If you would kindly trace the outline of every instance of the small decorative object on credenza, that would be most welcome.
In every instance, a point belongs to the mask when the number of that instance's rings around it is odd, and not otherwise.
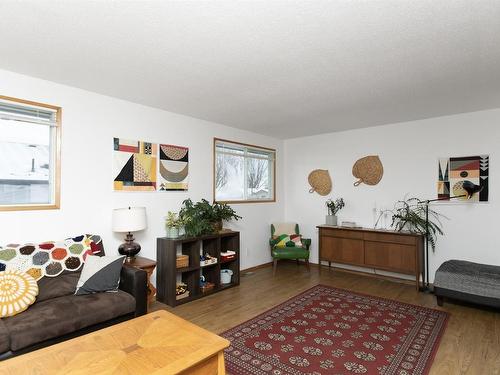
[[[135,238],[133,236],[132,232],[135,232],[143,230],[147,228],[147,224],[146,211],[145,207],[130,207],[124,208],[114,209],[112,213],[112,230],[115,232],[120,232],[127,233],[124,243],[119,246],[118,251],[121,255],[125,255],[129,258],[133,257],[140,252],[141,247],[138,243],[134,242]]]
[[[330,175],[328,170],[316,169],[311,172],[308,177],[308,181],[311,187],[308,193],[313,193],[315,192],[322,196],[328,195],[331,191],[332,187],[332,183]]]
[[[326,217],[326,225],[330,225],[335,226],[338,224],[337,215],[336,217],[337,212],[341,210],[345,205],[343,198],[338,198],[338,199],[334,201],[330,199],[326,201],[326,205],[328,213]]]
[[[347,221],[342,221],[340,226],[342,227],[351,228],[361,228],[361,226],[357,224],[355,223],[357,222]]]

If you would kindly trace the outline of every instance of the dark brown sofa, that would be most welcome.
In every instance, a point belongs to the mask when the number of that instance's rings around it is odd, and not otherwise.
[[[131,267],[125,264],[122,269],[119,290],[115,292],[108,292],[85,295],[74,295],[80,272],[65,272],[56,277],[44,277],[38,281],[39,293],[36,302],[25,311],[16,316],[0,319],[0,360],[31,351],[142,315],[147,312],[147,275],[145,271]],[[103,249],[99,255],[105,254]]]

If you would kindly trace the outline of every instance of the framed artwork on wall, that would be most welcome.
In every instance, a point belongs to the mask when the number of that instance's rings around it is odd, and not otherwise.
[[[468,181],[480,187],[479,194],[474,194],[470,200],[477,202],[488,202],[489,198],[489,155],[479,155],[477,156],[439,158],[438,185],[438,198],[445,200],[450,197],[463,195],[467,192],[462,187],[464,182]],[[460,198],[455,201],[460,201]],[[467,199],[465,196],[463,199]]]
[[[157,182],[156,170],[157,152],[157,144],[147,142],[131,140],[127,140],[120,138],[114,138],[113,161],[114,191],[155,191]]]
[[[189,150],[187,147],[164,144],[160,144],[159,151],[160,156],[159,167],[159,178],[158,191],[188,191],[189,163]]]

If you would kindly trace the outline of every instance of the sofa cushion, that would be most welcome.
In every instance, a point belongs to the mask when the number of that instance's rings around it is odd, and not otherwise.
[[[36,280],[29,274],[17,270],[1,271],[0,274],[0,317],[2,318],[14,316],[24,311],[35,302],[39,289]]]
[[[302,247],[301,236],[300,234],[290,234],[292,235],[285,234],[281,234],[276,237],[277,243],[276,242],[276,247],[280,248],[289,247]]]
[[[125,256],[88,256],[80,276],[75,293],[77,295],[81,295],[88,294],[111,291],[115,291],[118,289],[120,281],[120,274],[125,260]]]
[[[65,271],[60,275],[54,278],[46,277],[38,280],[39,292],[37,302],[41,302],[50,299],[70,295],[75,293],[76,287],[78,281],[81,273],[80,271],[74,272]]]
[[[5,319],[0,319],[0,353],[2,353],[6,352],[10,350],[10,340],[9,333],[5,325],[4,320]]]
[[[64,335],[92,325],[100,323],[134,312],[136,305],[135,299],[128,293],[119,290],[115,292],[98,293],[87,295],[70,295],[54,298],[36,303],[23,313],[3,320],[10,336],[10,347],[13,352],[38,343]]]

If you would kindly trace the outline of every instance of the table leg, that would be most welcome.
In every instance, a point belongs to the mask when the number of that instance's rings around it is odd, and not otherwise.
[[[151,267],[144,270],[147,272],[148,294],[148,303],[150,304],[154,302],[156,298],[156,289],[152,283],[151,282],[151,277],[155,267]]]
[[[225,369],[224,352],[222,351],[221,350],[218,354],[218,375],[224,375],[226,374]]]

